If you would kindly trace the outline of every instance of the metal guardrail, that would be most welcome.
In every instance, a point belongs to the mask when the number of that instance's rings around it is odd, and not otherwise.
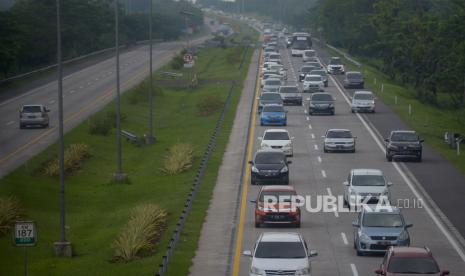
[[[343,56],[348,60],[354,64],[359,67],[363,66],[362,65],[361,63],[355,60],[347,54],[333,46],[328,44],[325,44],[327,47],[335,51]]]

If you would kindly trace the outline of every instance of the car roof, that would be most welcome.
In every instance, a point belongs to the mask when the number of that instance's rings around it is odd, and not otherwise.
[[[44,105],[40,104],[30,104],[26,105],[22,105],[22,107],[33,107],[37,106],[41,107]]]
[[[359,90],[361,91],[356,91],[355,90],[354,95],[357,94],[373,94],[373,92],[369,91],[363,91]]]
[[[399,132],[406,133],[416,133],[415,131],[411,130],[394,130],[390,133],[401,133]]]
[[[320,75],[312,74],[308,74],[307,73],[306,78],[309,77],[317,77],[321,78],[321,76]]]
[[[424,247],[405,247],[401,246],[403,247],[394,247],[390,248],[391,253],[392,255],[391,256],[396,258],[409,257],[432,257],[431,251],[428,248]]]
[[[381,170],[375,169],[369,169],[361,168],[359,169],[352,169],[351,172],[354,175],[383,175],[383,172]]]
[[[280,81],[281,83],[281,79],[277,78],[269,78],[265,80],[266,82],[269,81]]]
[[[289,185],[265,185],[264,187],[263,185],[261,191],[295,191],[295,188],[293,186]]]
[[[388,206],[384,205],[377,208],[376,204],[372,205],[363,205],[363,207],[362,212],[367,213],[387,214],[399,214],[401,213],[400,208],[390,205]]]
[[[328,95],[333,96],[329,93],[325,92],[315,92],[317,93],[312,93],[311,97],[312,96],[313,99],[313,96],[318,95]]]
[[[326,131],[331,132],[352,132],[348,129],[329,129]]]
[[[265,133],[270,132],[283,132],[287,133],[289,132],[285,129],[267,129],[266,128]]]
[[[296,85],[282,85],[281,88],[297,88],[298,90],[298,86]]]
[[[261,234],[260,241],[263,242],[301,242],[302,239],[300,234],[299,233],[291,232],[265,232]]]
[[[363,74],[361,72],[357,71],[350,71],[346,72],[346,74]]]

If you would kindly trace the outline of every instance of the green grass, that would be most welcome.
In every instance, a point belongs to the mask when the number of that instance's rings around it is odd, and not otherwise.
[[[80,171],[66,178],[67,238],[72,242],[75,256],[69,259],[53,257],[53,242],[59,239],[59,203],[58,199],[59,183],[57,179],[43,176],[39,173],[40,165],[54,156],[58,145],[53,145],[1,180],[0,193],[3,197],[13,195],[19,199],[28,219],[37,221],[39,236],[38,246],[28,249],[30,275],[152,275],[157,269],[188,194],[198,166],[220,112],[208,117],[197,116],[197,104],[210,95],[216,95],[225,101],[229,88],[228,84],[202,86],[195,89],[174,89],[166,88],[156,96],[154,120],[157,144],[137,147],[123,140],[123,167],[130,179],[130,184],[116,184],[111,182],[116,162],[114,129],[109,137],[88,135],[88,122],[83,122],[65,136],[66,144],[81,142],[90,145],[92,157],[84,163]],[[131,209],[140,203],[154,203],[168,211],[168,227],[157,247],[155,255],[128,263],[112,263],[112,243],[129,217]],[[210,161],[193,207],[170,268],[170,275],[186,275],[196,248],[201,227],[204,220],[222,158],[227,143],[242,86],[236,86],[231,105],[228,111],[216,149]],[[195,145],[193,169],[171,177],[160,172],[165,154],[172,145],[179,142],[188,142]],[[141,135],[146,131],[148,106],[145,100],[133,105],[128,102],[129,93],[141,93],[140,87],[122,96],[122,109],[127,117],[121,127]],[[11,245],[11,238],[8,234],[0,239],[0,275],[20,275],[23,265],[22,250]],[[215,61],[205,72],[208,77],[226,78],[216,71],[233,73],[235,79],[244,80],[248,65],[241,72],[237,71],[238,63],[221,64]],[[214,49],[218,57],[226,56],[231,49]],[[199,53],[199,69],[207,54]],[[99,113],[105,113],[115,107],[111,103]],[[246,66],[250,61],[252,51],[248,52]],[[213,50],[205,49],[207,53]]]
[[[425,143],[431,146],[444,157],[450,161],[465,175],[465,151],[458,157],[455,150],[450,149],[448,145],[444,142],[444,132],[453,132],[465,134],[465,108],[453,109],[444,106],[440,107],[421,102],[415,97],[416,93],[413,88],[394,81],[374,67],[368,64],[375,61],[368,60],[365,58],[356,57],[356,59],[364,61],[362,68],[357,67],[349,61],[345,59],[345,64],[351,70],[363,71],[365,78],[365,84],[372,89],[382,101],[386,104],[406,123],[413,129],[417,131],[426,141]],[[339,56],[339,54],[328,48],[332,55]],[[411,105],[412,112],[409,116],[409,105]],[[384,89],[381,93],[381,84],[384,84]],[[397,95],[397,104],[394,102]],[[441,99],[446,95],[440,95]]]

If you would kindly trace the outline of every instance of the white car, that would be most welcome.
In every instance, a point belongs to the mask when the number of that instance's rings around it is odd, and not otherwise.
[[[368,112],[375,113],[375,98],[374,94],[370,91],[355,91],[353,95],[351,105],[351,109],[352,113],[359,112]]]
[[[303,53],[302,58],[303,56],[303,62],[312,61],[314,61],[316,57],[316,51],[314,50],[305,50]]]
[[[313,92],[324,92],[324,83],[323,78],[319,75],[306,75],[303,81],[303,91],[312,93]]]
[[[283,76],[282,76],[278,74],[267,73],[263,75],[261,79],[261,87],[263,87],[265,83],[266,80],[269,79],[278,79],[282,81],[284,84],[284,80]]]
[[[351,131],[347,129],[328,129],[323,137],[324,139],[324,152],[346,151],[354,153],[355,151],[355,146],[356,142],[355,141],[356,137],[352,135]]]
[[[355,207],[360,207],[362,203],[371,204],[375,204],[382,200],[384,204],[389,204],[390,200],[390,192],[388,187],[393,184],[387,181],[382,171],[377,169],[352,169],[349,174],[347,180],[342,183],[345,187],[344,194],[344,205],[350,208]]]
[[[345,74],[345,69],[341,59],[338,57],[331,57],[331,58],[327,67],[327,70],[328,74]]]
[[[277,275],[292,275],[311,276],[311,263],[309,258],[317,256],[317,252],[314,250],[309,250],[306,242],[300,233],[288,232],[263,232],[260,236],[254,246],[253,251],[244,251],[243,255],[253,258],[252,259],[250,271],[250,276]]]
[[[271,149],[281,150],[288,156],[293,156],[293,145],[292,141],[295,137],[290,137],[288,131],[284,129],[266,129],[263,135],[264,136],[257,138],[262,141],[260,146],[262,150],[266,150]]]

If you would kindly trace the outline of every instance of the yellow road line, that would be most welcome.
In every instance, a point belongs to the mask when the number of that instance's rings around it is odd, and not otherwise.
[[[53,127],[37,136],[25,144],[19,147],[14,151],[10,153],[6,156],[0,160],[0,164],[3,163],[11,158],[15,155],[23,151],[33,145],[39,141],[43,138],[51,134],[57,127]],[[113,88],[108,90],[102,95],[95,99],[92,104],[86,106],[74,113],[67,117],[64,121],[64,123],[67,123],[83,113],[88,110],[95,106],[99,103],[112,95],[117,88]],[[147,71],[143,71],[122,83],[122,87],[137,78],[147,73]]]
[[[233,276],[238,276],[239,274],[241,253],[242,248],[242,244],[244,229],[244,224],[246,213],[247,204],[248,186],[249,188],[250,171],[246,165],[245,172],[243,182],[243,188],[241,198],[240,214],[239,221],[239,225],[236,237],[235,252],[233,267]],[[252,111],[252,117],[249,136],[249,141],[247,151],[247,161],[252,160],[252,152],[255,139],[255,133],[257,112],[257,102],[256,97],[258,96],[260,85],[259,77],[261,72],[261,65],[262,53],[260,50],[259,57],[259,64],[260,68],[258,73],[253,104]]]

